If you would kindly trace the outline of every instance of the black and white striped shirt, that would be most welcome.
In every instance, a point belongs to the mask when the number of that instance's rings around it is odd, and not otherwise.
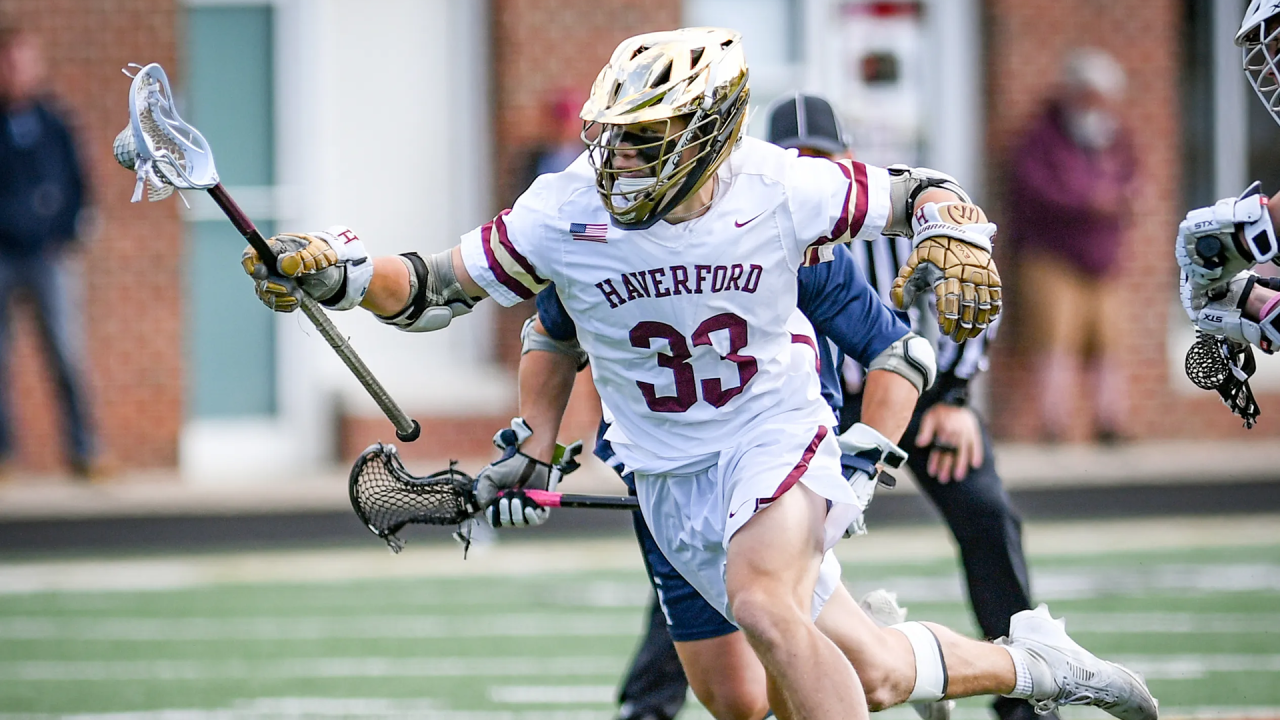
[[[931,341],[937,354],[938,378],[930,395],[941,397],[966,390],[970,380],[988,367],[987,343],[995,338],[999,323],[998,319],[983,333],[961,344],[941,334],[936,322],[936,310],[933,294],[929,294],[909,310],[910,324],[913,331]],[[906,261],[912,250],[912,241],[907,238],[892,238],[882,236],[871,241],[849,243],[855,263],[864,273],[882,301],[891,307],[890,291],[899,269]],[[843,369],[847,385],[861,386],[861,368],[846,362]]]

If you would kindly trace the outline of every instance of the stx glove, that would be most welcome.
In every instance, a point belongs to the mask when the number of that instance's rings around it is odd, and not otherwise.
[[[1273,303],[1264,308],[1264,317],[1258,322],[1253,322],[1244,316],[1244,308],[1251,294],[1258,285],[1271,282],[1271,279],[1260,278],[1252,272],[1244,271],[1229,279],[1226,284],[1207,289],[1198,287],[1185,273],[1181,276],[1180,296],[1185,310],[1198,330],[1206,334],[1227,339],[1239,345],[1254,345],[1269,354],[1280,348],[1280,303]]]
[[[865,511],[873,498],[877,485],[882,483],[891,488],[896,482],[892,477],[880,473],[881,465],[897,469],[906,461],[907,453],[874,428],[862,423],[856,423],[837,438],[842,454],[843,470],[858,501],[858,505]],[[845,531],[845,538],[866,533],[865,515],[861,512]]]
[[[1224,198],[1211,206],[1190,211],[1180,224],[1175,249],[1178,265],[1195,290],[1229,283],[1239,273],[1256,265],[1274,259],[1277,253],[1277,243],[1266,196],[1261,194],[1260,183],[1255,182],[1237,198]]]
[[[520,490],[529,489],[554,491],[560,475],[550,464],[535,459],[519,451],[520,445],[532,435],[532,430],[522,418],[514,418],[510,427],[496,433],[492,442],[504,453],[501,458],[487,466],[476,476],[476,502],[483,508],[489,524],[496,528],[506,526],[523,527],[540,525],[548,519],[550,510],[533,502]]]
[[[901,310],[913,305],[916,295],[931,286],[936,294],[939,324],[943,332],[958,342],[978,336],[1001,312],[1001,281],[991,253],[996,226],[988,221],[981,208],[967,203],[951,202],[947,203],[927,203],[917,209],[912,219],[915,248],[892,285],[891,298]]]
[[[299,293],[303,292],[330,308],[344,310],[355,307],[363,300],[373,276],[373,265],[361,240],[346,226],[333,226],[326,231],[307,234],[297,233],[283,233],[268,240],[268,244],[277,255],[276,264],[282,277],[271,275],[253,247],[247,247],[242,256],[242,267],[255,281],[255,293],[266,306],[278,312],[291,312],[299,306]]]

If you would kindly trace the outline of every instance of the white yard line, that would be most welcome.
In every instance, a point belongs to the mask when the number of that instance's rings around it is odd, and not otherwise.
[[[399,678],[456,677],[490,678],[509,677],[604,677],[615,681],[625,658],[606,656],[526,657],[320,657],[261,660],[236,660],[0,661],[0,682],[160,681],[231,679]],[[1280,673],[1280,654],[1145,654],[1121,656],[1115,660],[1144,674],[1148,679],[1197,680],[1215,673]]]
[[[515,542],[474,547],[465,561],[460,547],[445,544],[411,545],[400,555],[392,556],[371,541],[369,548],[287,552],[281,551],[110,559],[0,562],[0,595],[48,592],[165,590],[237,583],[323,583],[381,578],[536,576],[545,574],[603,571],[641,571],[641,560],[634,539],[627,537]],[[1026,541],[1030,555],[1094,555],[1166,549],[1236,546],[1280,546],[1280,515],[1262,515],[1216,518],[1172,518],[1071,523],[1040,523],[1027,525]],[[876,530],[865,536],[838,544],[836,551],[841,560],[852,567],[848,577],[856,582],[858,564],[908,563],[953,558],[955,553],[949,536],[940,525]]]
[[[163,681],[229,679],[401,678],[454,677],[606,677],[613,681],[622,670],[624,658],[604,656],[526,657],[318,657],[257,660],[34,661],[0,661],[0,682],[71,681]]]
[[[145,617],[23,616],[0,617],[0,640],[60,640],[128,642],[302,641],[344,639],[445,639],[579,637],[634,637],[641,631],[642,617],[636,612],[607,614],[578,612],[573,614],[469,614],[465,616],[416,615],[349,617],[330,616],[149,618]],[[1273,634],[1280,625],[1280,614],[1180,613],[1103,613],[1073,612],[1067,616],[1072,632],[1120,634]],[[940,621],[940,616],[920,614],[921,619]]]

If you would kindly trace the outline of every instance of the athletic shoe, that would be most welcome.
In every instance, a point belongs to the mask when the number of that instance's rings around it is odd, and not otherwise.
[[[886,627],[907,621],[907,609],[898,605],[895,594],[882,588],[863,595],[858,604],[872,619],[879,627]],[[939,700],[941,701],[911,703],[912,707],[922,720],[950,720],[951,712],[955,705],[953,700]]]
[[[1030,701],[1039,713],[1051,712],[1061,705],[1089,705],[1098,707],[1121,720],[1158,720],[1158,704],[1139,675],[1117,664],[1101,660],[1074,642],[1066,633],[1064,620],[1051,618],[1046,605],[1042,604],[1035,609],[1019,612],[1011,618],[1009,637],[995,641],[999,644],[1024,651],[1032,681]]]

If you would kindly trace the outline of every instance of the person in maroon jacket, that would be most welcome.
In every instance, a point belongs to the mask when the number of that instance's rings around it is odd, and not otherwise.
[[[1021,306],[1029,340],[1040,353],[1037,363],[1042,430],[1047,440],[1061,440],[1067,429],[1077,392],[1077,379],[1087,359],[1091,361],[1095,436],[1102,441],[1121,440],[1127,408],[1127,385],[1120,360],[1120,329],[1125,326],[1113,316],[1125,304],[1116,296],[1122,288],[1116,278],[1124,233],[1131,209],[1136,167],[1131,137],[1119,121],[1117,111],[1126,83],[1124,70],[1110,55],[1090,47],[1072,50],[1064,60],[1060,87],[1017,145],[1012,160],[1010,183],[1010,234],[1019,254],[1024,287],[1035,288],[1036,299]]]

